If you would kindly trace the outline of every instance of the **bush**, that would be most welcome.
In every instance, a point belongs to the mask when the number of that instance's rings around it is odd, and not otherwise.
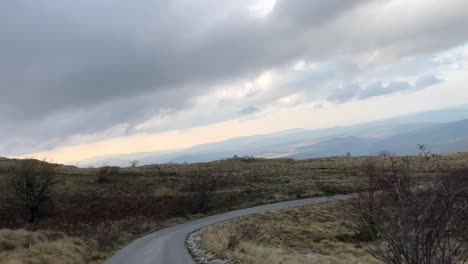
[[[190,192],[193,196],[193,200],[196,212],[205,213],[215,208],[216,201],[214,198],[215,193],[223,184],[221,177],[213,171],[209,170],[200,170],[197,174],[193,176],[187,186],[186,190]]]
[[[289,193],[291,195],[295,198],[298,199],[303,198],[307,191],[307,188],[303,185],[298,185],[293,187]]]
[[[119,167],[111,166],[100,167],[96,172],[97,180],[98,183],[103,183],[108,182],[110,181],[110,177],[116,175],[120,170],[120,168]]]
[[[224,249],[232,251],[239,247],[242,242],[251,241],[260,241],[260,233],[259,229],[257,225],[252,223],[236,223],[234,224],[228,224],[227,229],[225,234],[219,234],[217,231],[216,236],[220,244]]]
[[[105,250],[110,249],[114,247],[118,241],[120,236],[122,235],[122,231],[123,231],[118,222],[102,222],[97,225],[95,229],[95,237],[97,244],[98,248],[101,250]]]
[[[406,171],[407,162],[401,162],[390,156],[386,156],[388,167],[379,166],[373,158],[364,165],[364,172],[368,179],[368,188],[363,192],[356,195],[348,204],[348,213],[357,228],[354,238],[363,241],[382,240],[370,247],[371,255],[387,264],[439,263],[444,264],[463,263],[468,257],[468,242],[466,238],[468,227],[468,171],[464,170],[453,171],[445,170],[438,168],[438,173],[434,174],[431,168],[437,162],[423,152],[423,159],[426,163],[425,170],[419,174],[412,177],[419,179],[416,185]]]
[[[324,193],[324,194],[329,195],[339,194],[341,191],[338,186],[325,182],[317,182],[316,185],[318,189],[319,190]]]

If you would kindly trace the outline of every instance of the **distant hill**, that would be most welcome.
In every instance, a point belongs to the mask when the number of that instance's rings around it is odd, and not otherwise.
[[[400,154],[418,154],[418,144],[425,144],[433,153],[451,153],[468,151],[468,119],[465,120],[434,125],[422,128],[409,132],[394,135],[380,139],[352,137],[348,137],[336,138],[311,145],[302,147],[297,149],[297,153],[287,156],[296,159],[303,159],[327,156],[344,155],[347,151],[355,155],[373,155],[383,151]]]
[[[81,166],[98,166],[107,165],[128,166],[131,160],[139,160],[141,165],[160,163],[202,162],[227,158],[237,155],[273,158],[286,157],[301,159],[343,155],[348,152],[354,155],[367,155],[387,151],[399,154],[414,154],[418,152],[417,144],[426,144],[433,152],[446,153],[468,151],[468,111],[466,107],[424,112],[355,125],[312,130],[298,128],[275,133],[235,138],[224,141],[199,145],[185,149],[170,151],[151,152],[104,156],[76,162],[70,164]]]

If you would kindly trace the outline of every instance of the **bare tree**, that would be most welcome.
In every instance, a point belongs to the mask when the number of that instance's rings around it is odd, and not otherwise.
[[[131,161],[130,162],[130,166],[133,168],[137,166],[139,162],[138,160],[133,160]]]
[[[347,204],[347,214],[352,222],[356,225],[357,232],[355,235],[355,239],[363,241],[373,241],[378,237],[377,225],[379,209],[381,208],[383,199],[380,199],[379,194],[380,186],[379,177],[380,173],[376,158],[371,157],[365,161],[362,167],[363,172],[367,178],[367,185],[365,189],[355,195],[354,199],[351,199]]]
[[[10,182],[10,186],[13,190],[14,198],[13,202],[17,205],[28,210],[29,212],[29,222],[35,222],[39,208],[42,204],[51,199],[51,195],[54,187],[57,183],[55,176],[55,170],[53,165],[44,161],[40,161],[32,159],[26,159],[18,162],[18,163],[15,169],[15,173]]]
[[[407,161],[389,155],[386,168],[376,166],[375,162],[365,167],[365,172],[369,181],[369,188],[363,193],[359,194],[348,204],[353,220],[358,228],[358,234],[366,233],[372,235],[372,239],[380,239],[370,247],[370,251],[373,256],[389,264],[444,264],[463,263],[468,257],[468,242],[466,238],[468,223],[468,171],[453,171],[446,174],[446,170],[440,171],[437,175],[429,174],[430,169],[422,171],[425,181],[418,181],[416,185],[407,180],[408,176],[402,170]],[[426,151],[421,162],[432,162],[433,156],[429,156]],[[432,167],[429,163],[426,168]]]

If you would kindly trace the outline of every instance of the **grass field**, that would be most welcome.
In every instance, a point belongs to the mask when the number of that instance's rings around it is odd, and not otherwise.
[[[234,159],[195,164],[169,164],[128,168],[122,168],[103,182],[99,182],[97,175],[99,168],[79,168],[57,165],[57,178],[59,183],[55,188],[53,209],[33,224],[26,223],[23,211],[2,206],[0,210],[1,228],[24,229],[41,232],[60,232],[77,241],[84,241],[86,246],[78,252],[88,256],[82,263],[100,263],[116,250],[135,238],[174,223],[223,211],[260,204],[339,192],[347,192],[357,188],[361,179],[359,174],[360,158],[330,158],[305,161],[296,161],[285,159]],[[193,202],[201,185],[205,184],[205,178],[216,178],[216,187],[209,190],[208,205],[206,210],[197,209]],[[14,174],[15,160],[0,159],[0,182],[3,186],[1,194],[6,202],[8,194],[5,184]],[[4,251],[1,256],[7,256],[10,262],[16,259],[26,260],[36,250],[32,247],[17,251]],[[63,252],[68,259],[61,259],[60,263],[76,263],[74,255]],[[43,254],[54,253],[46,250]],[[57,244],[56,240],[50,244]]]
[[[71,238],[67,237],[61,233],[51,232],[33,232],[22,229],[16,230],[5,230],[0,230],[0,263],[11,264],[18,264],[22,263],[37,264],[44,263],[57,264],[64,263],[77,264],[91,262],[93,257],[93,253],[89,251],[89,247],[87,247],[84,241],[76,238]]]
[[[36,230],[35,226],[26,226],[27,229],[0,229],[0,263],[11,264],[81,264],[83,263],[94,264],[102,263],[113,254],[114,251],[131,241],[145,234],[156,231],[187,220],[184,218],[176,218],[158,221],[150,219],[142,219],[129,219],[118,221],[103,223],[94,229],[96,233],[94,235],[80,236],[69,236],[60,231],[49,231],[55,229],[52,227],[45,227],[41,230]]]
[[[230,185],[219,191],[232,191],[237,192],[260,189],[266,194],[287,196],[290,192],[295,191],[299,186],[304,187],[312,194],[319,194],[320,192],[316,185],[319,182],[326,184],[330,183],[338,188],[349,189],[357,175],[357,169],[360,163],[361,158],[326,158],[304,161],[295,161],[287,159],[275,159],[223,160],[206,163],[186,164],[170,164],[145,166],[134,168],[122,168],[117,174],[112,176],[112,181],[106,184],[96,184],[96,178],[95,173],[97,169],[91,168],[79,168],[64,166],[58,168],[60,183],[57,191],[72,194],[81,194],[105,196],[150,194],[159,188],[182,189],[195,177],[210,174],[215,174],[220,177],[234,180],[236,185]],[[14,162],[7,160],[0,160],[0,175],[10,174],[8,168],[14,166]]]
[[[346,221],[338,202],[329,202],[321,204],[280,210],[247,217],[210,227],[201,234],[201,244],[203,248],[235,263],[256,264],[286,264],[315,263],[330,264],[347,263],[351,264],[364,263],[381,263],[374,259],[366,252],[366,244],[362,243],[343,242],[340,238],[352,235],[353,229],[350,223]],[[229,248],[229,242],[238,239],[242,240],[235,247]],[[250,233],[244,238],[240,238],[246,229]]]
[[[367,157],[335,157],[306,160],[241,158],[193,164],[166,164],[117,169],[103,181],[98,177],[100,168],[77,168],[72,166],[56,165],[58,183],[55,187],[50,203],[45,204],[40,216],[34,223],[27,223],[27,211],[11,205],[12,191],[8,186],[9,179],[15,175],[16,160],[0,159],[0,230],[26,230],[30,232],[53,232],[60,233],[74,241],[84,241],[86,249],[77,251],[94,257],[85,258],[85,263],[99,263],[130,241],[142,235],[182,221],[220,212],[278,201],[356,191],[365,184],[365,178],[360,171]],[[446,155],[440,159],[456,167],[464,166],[468,160],[468,154]],[[8,249],[2,249],[1,255],[10,259],[20,256]],[[73,254],[69,254],[70,260],[61,259],[61,263],[74,263]],[[21,251],[23,256],[30,254],[34,247],[30,247]],[[417,160],[421,157],[408,157]],[[416,166],[415,171],[423,169]]]

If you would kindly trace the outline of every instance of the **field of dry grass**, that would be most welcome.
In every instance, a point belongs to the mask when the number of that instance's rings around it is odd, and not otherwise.
[[[68,236],[64,232],[52,231],[54,228],[44,228],[40,230],[14,229],[0,229],[0,263],[13,264],[95,264],[102,263],[107,259],[118,249],[143,235],[189,220],[185,218],[175,218],[158,221],[150,219],[141,219],[128,219],[100,224],[94,228],[96,234],[85,236]]]
[[[287,196],[302,186],[309,194],[321,194],[320,190],[316,183],[330,184],[339,188],[348,189],[353,183],[357,174],[357,169],[360,165],[362,158],[346,158],[328,158],[299,161],[284,159],[229,159],[205,163],[185,164],[168,164],[143,166],[135,168],[123,168],[105,184],[96,184],[96,168],[77,168],[69,166],[58,166],[60,182],[57,191],[71,195],[81,194],[105,196],[150,194],[159,188],[182,189],[195,177],[214,174],[221,178],[226,178],[235,180],[234,184],[229,185],[219,191],[236,192],[261,190],[265,195],[274,196]],[[0,160],[0,181],[3,175],[11,174],[11,167],[14,167],[14,162],[10,160]]]
[[[360,158],[331,158],[306,161],[296,161],[284,159],[273,159],[226,160],[195,164],[171,164],[148,166],[133,168],[122,168],[103,182],[99,182],[96,174],[99,168],[78,168],[60,165],[56,166],[58,183],[55,187],[53,202],[35,223],[26,223],[24,213],[19,209],[2,206],[9,203],[0,203],[0,229],[25,229],[39,232],[57,232],[65,234],[71,239],[85,242],[86,247],[70,247],[77,255],[93,255],[78,262],[83,263],[100,263],[118,249],[133,239],[175,223],[218,212],[272,202],[353,190],[361,178],[358,172]],[[44,243],[34,247],[2,252],[2,258],[11,262],[15,260],[26,260],[39,251],[33,249],[39,247],[44,257],[50,254],[71,257],[66,260],[62,259],[60,263],[76,263],[71,253],[43,249]],[[14,176],[16,160],[0,159],[0,199],[6,202],[11,191],[6,188],[7,179]],[[207,176],[216,178],[217,186],[210,194],[207,209],[203,211],[198,210],[194,202],[199,188]],[[70,244],[66,239],[60,241],[67,249]],[[54,247],[58,241],[46,242]]]
[[[51,203],[46,204],[36,222],[27,224],[24,210],[7,205],[12,193],[7,186],[8,178],[15,176],[16,160],[0,159],[0,229],[26,229],[30,231],[63,233],[72,241],[84,241],[88,248],[82,251],[73,246],[79,252],[94,252],[92,259],[82,263],[101,262],[113,252],[135,238],[172,224],[210,214],[285,200],[340,193],[352,192],[362,187],[365,181],[360,169],[366,157],[336,157],[296,161],[288,159],[229,159],[205,163],[187,164],[167,164],[118,169],[104,181],[100,181],[97,175],[99,168],[77,168],[72,166],[56,165],[58,183],[55,187]],[[468,158],[468,154],[443,156],[442,160],[449,162],[454,166],[464,166]],[[285,248],[273,244],[271,250],[267,248],[267,252],[279,250],[287,255],[290,250],[300,251],[306,249],[292,244]],[[2,251],[2,258],[12,258],[13,251]],[[316,257],[318,252],[310,252],[300,255],[307,258]],[[313,239],[315,235],[302,230],[305,236],[300,239]],[[201,190],[207,185],[215,186],[202,195]],[[22,256],[27,257],[33,247],[22,251]],[[56,255],[66,255],[65,251]],[[264,249],[260,245],[259,252]],[[40,252],[55,252],[44,250]]]
[[[57,165],[59,184],[56,192],[71,195],[80,195],[106,197],[142,195],[149,195],[162,188],[184,191],[185,187],[193,180],[211,174],[223,179],[228,179],[230,184],[219,187],[218,192],[240,194],[252,192],[260,192],[261,196],[259,200],[280,198],[289,199],[298,194],[306,196],[320,195],[329,192],[346,192],[357,187],[364,179],[360,174],[361,166],[366,157],[333,157],[305,160],[277,159],[228,159],[204,163],[184,164],[171,164],[151,165],[132,168],[122,168],[107,182],[99,185],[96,181],[96,174],[97,168],[78,168],[71,166]],[[453,166],[464,166],[468,160],[468,152],[452,155],[442,156],[440,160],[449,162]],[[5,176],[12,175],[16,161],[0,158],[0,183],[4,180]],[[419,157],[408,157],[413,160]]]
[[[349,264],[366,263],[380,263],[367,253],[366,244],[347,241],[339,238],[352,234],[353,229],[350,223],[345,220],[339,202],[328,202],[322,204],[286,209],[264,213],[217,225],[208,228],[202,234],[202,247],[234,263],[256,264],[286,264],[315,263],[332,264],[345,263]],[[249,230],[249,234],[234,248],[229,248],[230,240],[239,239],[245,229]]]
[[[33,232],[22,229],[14,230],[4,229],[0,231],[0,263],[11,264],[43,264],[41,263],[58,264],[65,263],[69,264],[92,263],[93,252],[89,251],[89,247],[82,240],[75,238],[69,238],[62,233],[52,232]]]

